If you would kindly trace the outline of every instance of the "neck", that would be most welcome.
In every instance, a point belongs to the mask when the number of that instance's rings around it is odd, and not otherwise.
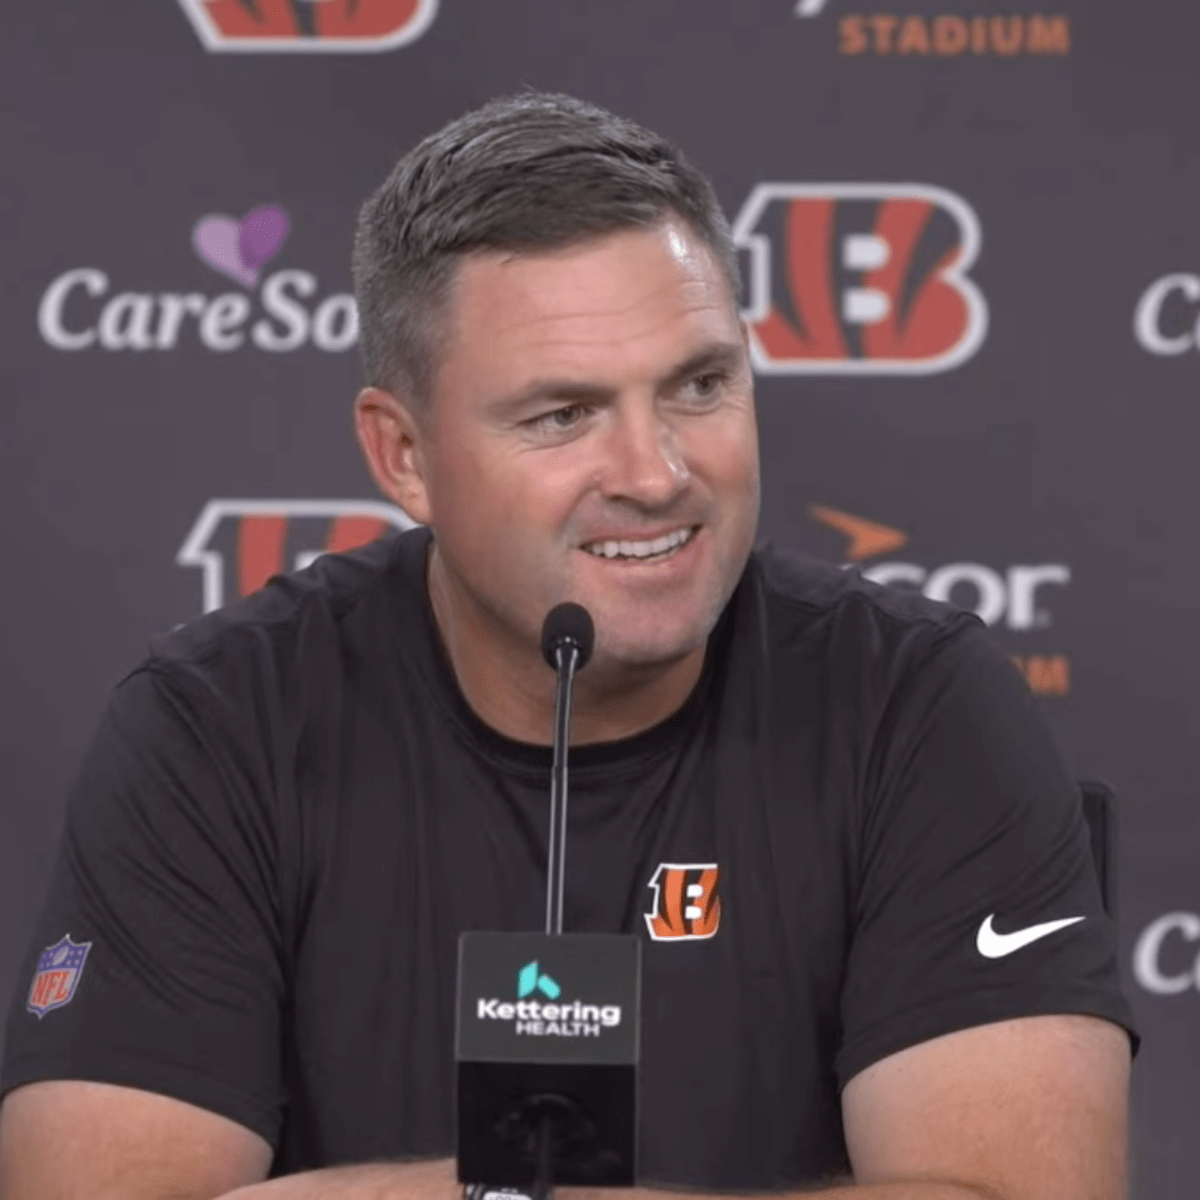
[[[538,745],[552,745],[556,678],[541,656],[539,647],[521,645],[449,585],[434,544],[429,559],[428,588],[435,621],[457,682],[469,706],[484,723],[512,740]],[[576,677],[573,696],[570,744],[575,745],[622,740],[654,726],[680,709],[698,682],[706,653],[703,644],[680,659],[666,664],[635,665],[606,662],[598,651],[583,674]]]

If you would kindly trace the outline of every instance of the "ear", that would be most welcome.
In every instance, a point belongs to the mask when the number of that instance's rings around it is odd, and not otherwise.
[[[357,436],[372,476],[380,490],[418,523],[429,524],[431,513],[423,453],[424,432],[410,404],[377,387],[366,387],[358,394],[355,404],[355,419]]]

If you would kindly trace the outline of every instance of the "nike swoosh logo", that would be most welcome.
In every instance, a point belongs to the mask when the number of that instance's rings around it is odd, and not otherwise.
[[[1006,934],[997,933],[993,927],[994,914],[990,914],[979,927],[976,943],[979,952],[984,958],[995,959],[1007,956],[1048,935],[1084,920],[1083,916],[1061,919],[1038,924]]]

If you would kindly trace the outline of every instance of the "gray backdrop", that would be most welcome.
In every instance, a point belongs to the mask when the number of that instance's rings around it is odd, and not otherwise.
[[[481,100],[526,85],[572,92],[639,119],[677,140],[712,177],[745,249],[746,308],[757,342],[766,535],[980,610],[1038,691],[1077,774],[1109,780],[1121,798],[1122,959],[1146,1042],[1136,1069],[1136,1195],[1151,1200],[1192,1197],[1200,1100],[1200,848],[1195,737],[1200,569],[1193,557],[1200,366],[1200,164],[1195,153],[1200,9],[1168,0],[904,0],[614,0],[257,0],[127,0],[120,4],[14,5],[0,36],[0,117],[4,133],[2,356],[5,410],[0,466],[10,530],[3,596],[3,838],[0,842],[0,992],[16,988],[15,961],[42,893],[66,786],[109,687],[142,655],[147,637],[260,584],[270,571],[373,536],[401,517],[375,500],[351,436],[349,405],[358,380],[347,251],[356,206],[416,138]]]

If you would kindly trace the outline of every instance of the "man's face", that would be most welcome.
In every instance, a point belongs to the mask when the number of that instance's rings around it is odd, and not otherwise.
[[[436,570],[455,610],[488,636],[537,652],[543,618],[556,603],[572,599],[591,611],[597,631],[594,667],[674,662],[703,644],[740,576],[753,541],[760,498],[751,369],[729,285],[712,252],[680,221],[651,230],[624,231],[555,252],[467,257],[460,266],[420,449],[428,521],[435,533]]]

